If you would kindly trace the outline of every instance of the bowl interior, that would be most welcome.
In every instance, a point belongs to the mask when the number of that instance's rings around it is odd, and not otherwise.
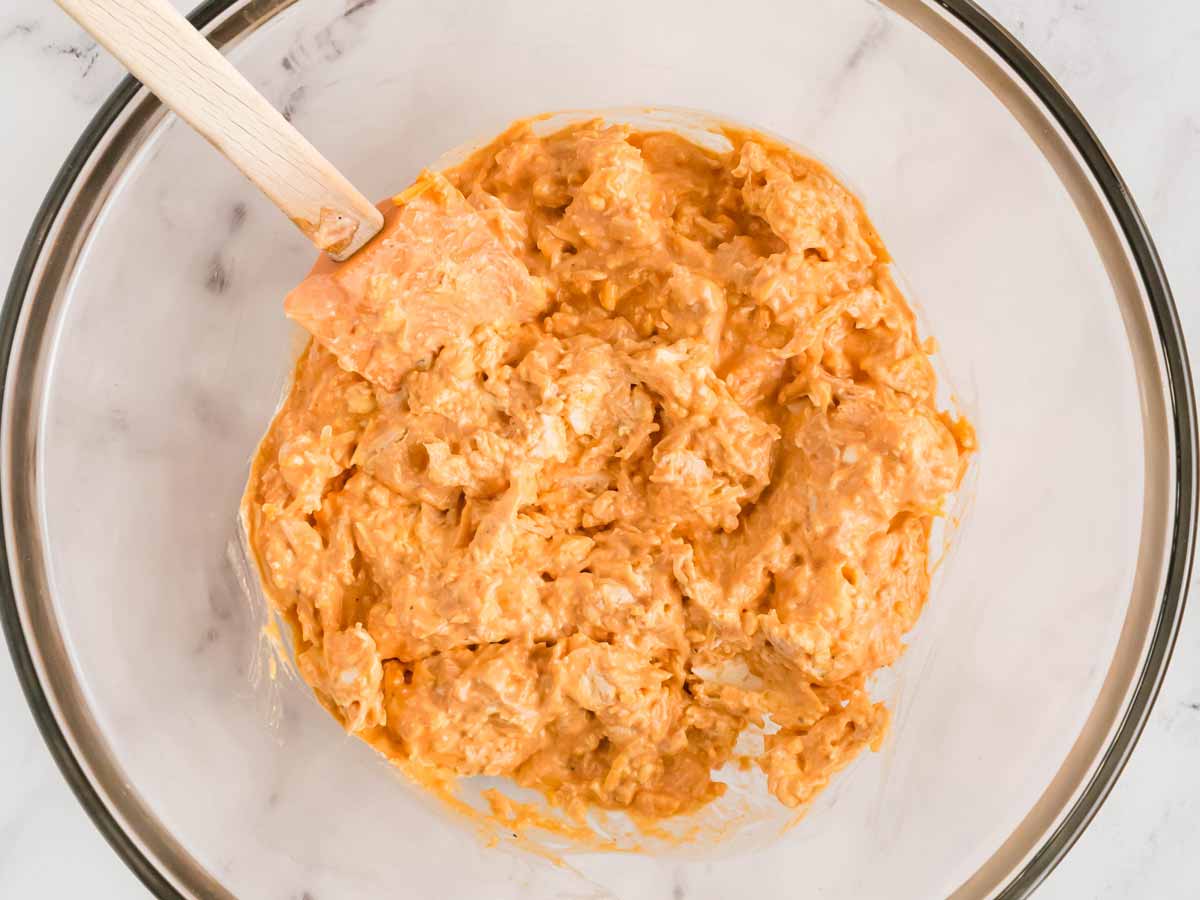
[[[340,730],[300,684],[252,677],[261,664],[261,611],[250,606],[228,558],[248,462],[283,389],[296,337],[282,315],[281,298],[311,264],[311,246],[204,143],[170,115],[147,124],[122,164],[55,293],[47,328],[24,339],[42,374],[35,407],[37,533],[25,535],[44,557],[50,608],[88,712],[126,783],[105,790],[137,796],[152,816],[125,824],[140,835],[169,834],[229,894],[246,897],[339,896],[727,898],[751,888],[764,897],[945,897],[982,869],[968,895],[990,895],[1012,868],[994,857],[1072,756],[1086,770],[1102,742],[1078,743],[1119,651],[1137,657],[1156,601],[1166,526],[1159,501],[1172,487],[1157,366],[1137,285],[1101,240],[1105,219],[1088,187],[976,74],[904,15],[866,0],[739,3],[735,22],[725,6],[614,1],[604,4],[296,3],[250,33],[231,50],[234,61],[366,193],[390,195],[448,149],[494,132],[511,119],[551,109],[623,107],[630,103],[702,109],[782,135],[832,166],[863,198],[940,353],[956,401],[977,425],[982,448],[964,494],[966,512],[906,657],[877,686],[892,702],[895,726],[882,752],[863,757],[785,834],[770,816],[753,841],[652,855],[572,854],[562,869],[508,845],[491,848]],[[1032,826],[1046,832],[1071,790]]]

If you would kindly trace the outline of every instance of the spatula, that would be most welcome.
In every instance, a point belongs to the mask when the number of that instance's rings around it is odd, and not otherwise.
[[[167,0],[57,0],[58,4],[170,108],[211,143],[292,220],[315,245],[337,261],[347,259],[376,234],[383,225],[383,214],[313,147]]]

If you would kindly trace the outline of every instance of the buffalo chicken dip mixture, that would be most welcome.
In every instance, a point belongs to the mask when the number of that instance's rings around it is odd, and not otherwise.
[[[244,506],[251,544],[271,600],[294,628],[299,672],[347,729],[397,759],[443,774],[507,776],[576,815],[593,805],[651,819],[693,811],[723,793],[715,771],[747,756],[741,733],[762,734],[749,752],[776,798],[791,807],[807,802],[866,747],[879,748],[889,712],[867,694],[867,678],[896,659],[927,598],[929,528],[963,473],[973,434],[935,406],[935,377],[909,308],[889,274],[889,257],[858,202],[825,168],[757,134],[728,131],[729,150],[715,153],[678,136],[592,121],[543,136],[521,123],[444,175],[430,172],[385,205],[385,231],[346,264],[321,263],[286,300],[286,311],[314,335],[256,459]]]

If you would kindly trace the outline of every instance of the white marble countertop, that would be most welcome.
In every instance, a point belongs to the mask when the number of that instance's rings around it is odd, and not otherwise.
[[[1096,130],[1134,192],[1164,258],[1193,353],[1200,345],[1200,262],[1193,245],[1200,230],[1200,66],[1200,8],[1187,0],[1168,0],[1147,8],[1120,0],[988,0],[984,4],[1032,50],[1063,85]],[[1181,898],[1195,896],[1192,865],[1200,835],[1200,769],[1193,764],[1200,751],[1200,619],[1194,614],[1185,622],[1172,667],[1146,731],[1116,789],[1073,851],[1050,877],[1039,895],[1049,898]],[[70,146],[121,76],[120,68],[46,0],[7,0],[0,12],[0,118],[6,124],[0,154],[6,173],[6,215],[0,222],[0,276],[7,280],[29,222]],[[0,898],[80,897],[115,898],[146,896],[144,891],[95,830],[61,778],[39,736],[5,654],[0,654],[0,719],[5,722],[0,745]],[[192,0],[174,0],[183,9]]]

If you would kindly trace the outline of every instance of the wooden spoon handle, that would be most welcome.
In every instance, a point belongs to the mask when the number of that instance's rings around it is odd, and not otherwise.
[[[164,0],[57,0],[58,4],[168,106],[210,142],[270,198],[319,248],[338,261],[348,257],[380,230],[383,220],[380,211],[345,179],[187,20]]]

